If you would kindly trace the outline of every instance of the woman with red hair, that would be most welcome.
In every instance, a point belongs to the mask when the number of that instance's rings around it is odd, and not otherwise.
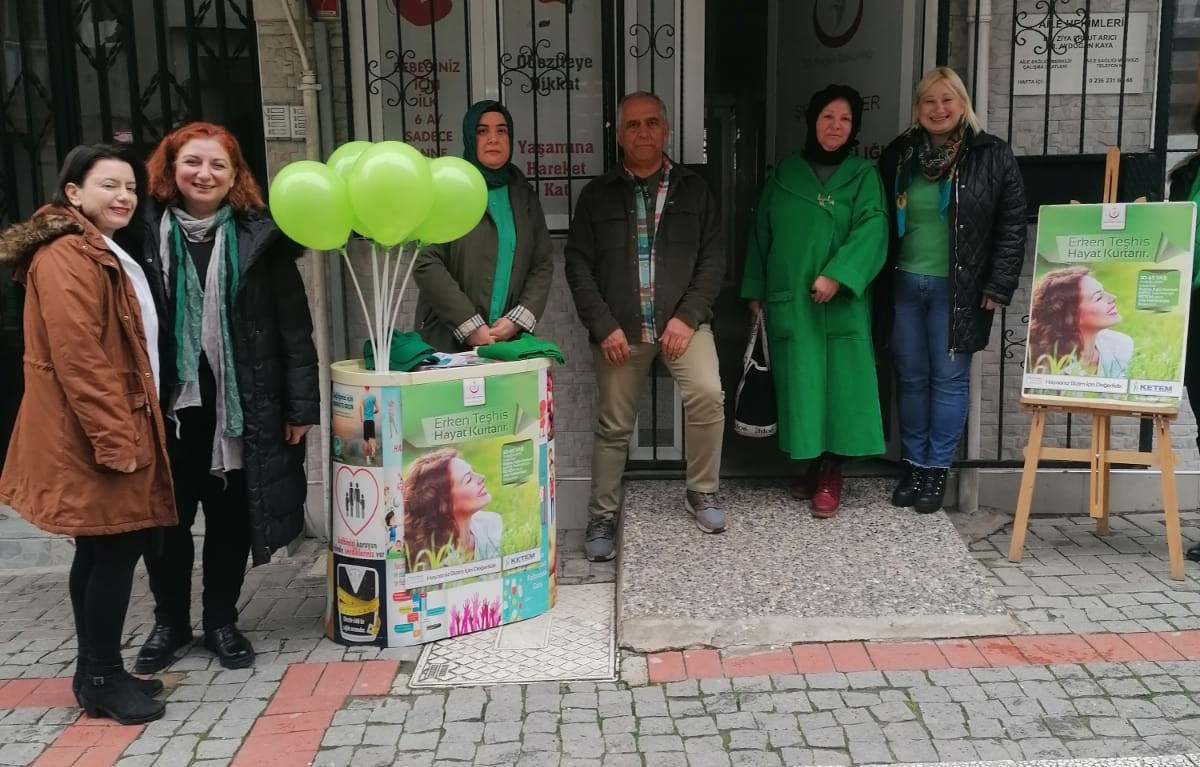
[[[302,532],[306,492],[304,434],[320,418],[318,363],[306,294],[296,263],[302,248],[282,234],[266,211],[258,187],[234,137],[224,128],[210,123],[189,123],[164,138],[148,161],[150,201],[141,232],[141,256],[169,323],[160,343],[162,400],[168,419],[168,446],[180,524],[166,530],[145,555],[156,604],[154,628],[138,655],[135,670],[149,674],[169,666],[178,650],[192,642],[190,596],[194,546],[191,529],[199,503],[205,512],[202,617],[205,645],[227,669],[251,666],[255,649],[237,627],[237,607],[249,554],[257,566]]]

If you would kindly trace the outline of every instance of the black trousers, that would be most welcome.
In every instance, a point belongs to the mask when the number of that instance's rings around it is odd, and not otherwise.
[[[80,656],[85,661],[87,673],[96,676],[109,676],[124,670],[121,650],[123,627],[130,599],[135,567],[152,535],[148,530],[108,535],[82,536],[75,538],[75,552],[69,576],[69,589],[73,610]]]
[[[179,525],[164,529],[149,547],[146,562],[150,585],[156,601],[155,616],[158,623],[189,631],[191,624],[190,602],[191,580],[195,549],[191,528],[196,516],[198,504],[202,504],[205,516],[205,532],[202,555],[203,576],[202,626],[205,631],[236,623],[238,617],[237,606],[244,580],[250,548],[250,525],[247,488],[243,471],[229,472],[224,479],[210,474],[212,443],[216,419],[215,409],[207,406],[179,410],[179,435],[175,434],[174,423],[168,420],[168,450],[170,454]]]

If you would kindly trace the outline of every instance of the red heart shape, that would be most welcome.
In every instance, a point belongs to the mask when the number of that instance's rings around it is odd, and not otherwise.
[[[379,506],[379,498],[380,494],[378,481],[370,469],[364,468],[355,469],[342,464],[335,475],[334,492],[334,500],[340,516],[344,524],[355,536],[359,536],[367,527],[374,518]],[[364,481],[360,489],[366,496],[364,519],[352,522],[347,516],[347,512],[343,503],[346,490],[351,482],[358,479],[359,474],[364,474],[370,480],[369,484]],[[361,525],[356,530],[355,523],[360,521]]]

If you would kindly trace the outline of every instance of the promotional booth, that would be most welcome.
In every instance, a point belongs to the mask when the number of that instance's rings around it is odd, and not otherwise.
[[[325,633],[336,642],[396,647],[418,644],[489,628],[539,615],[553,606],[555,594],[554,462],[552,378],[546,358],[496,363],[473,357],[467,366],[382,374],[366,370],[357,359],[332,366],[332,518],[329,565],[331,597]]]

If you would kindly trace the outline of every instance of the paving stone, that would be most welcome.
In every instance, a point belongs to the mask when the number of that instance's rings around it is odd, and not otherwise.
[[[807,681],[810,689],[816,690],[821,689],[848,689],[850,686],[845,674],[838,672],[807,674]]]
[[[652,735],[671,734],[675,732],[675,725],[674,720],[670,717],[645,717],[637,720],[638,724],[637,730],[639,734],[646,735]]]
[[[708,751],[700,753],[689,754],[687,760],[689,767],[730,767],[732,763],[729,755],[721,751]]]
[[[750,751],[740,751],[734,750],[730,755],[733,767],[779,767],[782,763],[779,756],[772,752]]]
[[[668,712],[670,717],[678,719],[683,717],[704,715],[707,711],[702,700],[696,699],[673,698],[668,700]]]
[[[878,741],[851,741],[849,745],[849,753],[852,761],[859,764],[892,763],[893,757],[887,745]]]
[[[484,741],[487,725],[481,722],[456,722],[452,725],[448,724],[442,738],[442,742],[470,742],[476,743]]]
[[[898,741],[888,740],[888,746],[896,760],[902,763],[925,763],[938,761],[939,756],[931,741],[925,740],[902,740]]]
[[[675,729],[667,732],[676,731],[685,738],[707,735],[715,735],[717,731],[715,720],[712,716],[692,716],[678,719],[674,723]],[[649,735],[644,728],[639,731]]]
[[[740,749],[748,749],[761,751],[767,747],[767,737],[764,731],[756,730],[733,730],[728,733],[728,747],[735,750]]]
[[[485,724],[483,740],[485,744],[492,744],[519,741],[522,722],[506,722],[491,722]],[[586,726],[577,724],[569,727],[581,727]]]
[[[551,733],[533,732],[531,733],[527,732],[523,737],[521,745],[523,754],[530,752],[543,752],[560,753],[563,751],[561,739],[555,734]]]
[[[362,744],[366,725],[344,725],[332,726],[327,729],[321,743],[322,747],[355,746]]]
[[[644,753],[654,753],[672,751],[683,751],[683,740],[677,735],[653,735],[645,736],[639,735],[637,738],[638,750]]]
[[[806,742],[814,748],[838,749],[846,747],[846,734],[840,727],[826,727],[824,728],[803,728],[802,733]]]
[[[747,676],[745,677],[734,677],[731,681],[732,689],[736,692],[770,692],[773,688],[771,677],[767,676]]]
[[[738,701],[737,697],[733,692],[721,693],[704,697],[702,703],[706,712],[713,714],[732,713],[738,711]]]
[[[476,751],[474,763],[478,765],[498,765],[511,763],[516,761],[520,755],[520,743],[492,743],[478,746]]]
[[[636,733],[637,721],[633,716],[621,716],[623,717],[607,718],[603,719],[601,723],[601,727],[605,736],[627,733]],[[557,725],[552,728],[545,731],[551,732],[556,731]]]
[[[724,737],[718,736],[685,737],[684,742],[684,750],[689,754],[696,754],[708,752],[724,752],[725,746]]]

